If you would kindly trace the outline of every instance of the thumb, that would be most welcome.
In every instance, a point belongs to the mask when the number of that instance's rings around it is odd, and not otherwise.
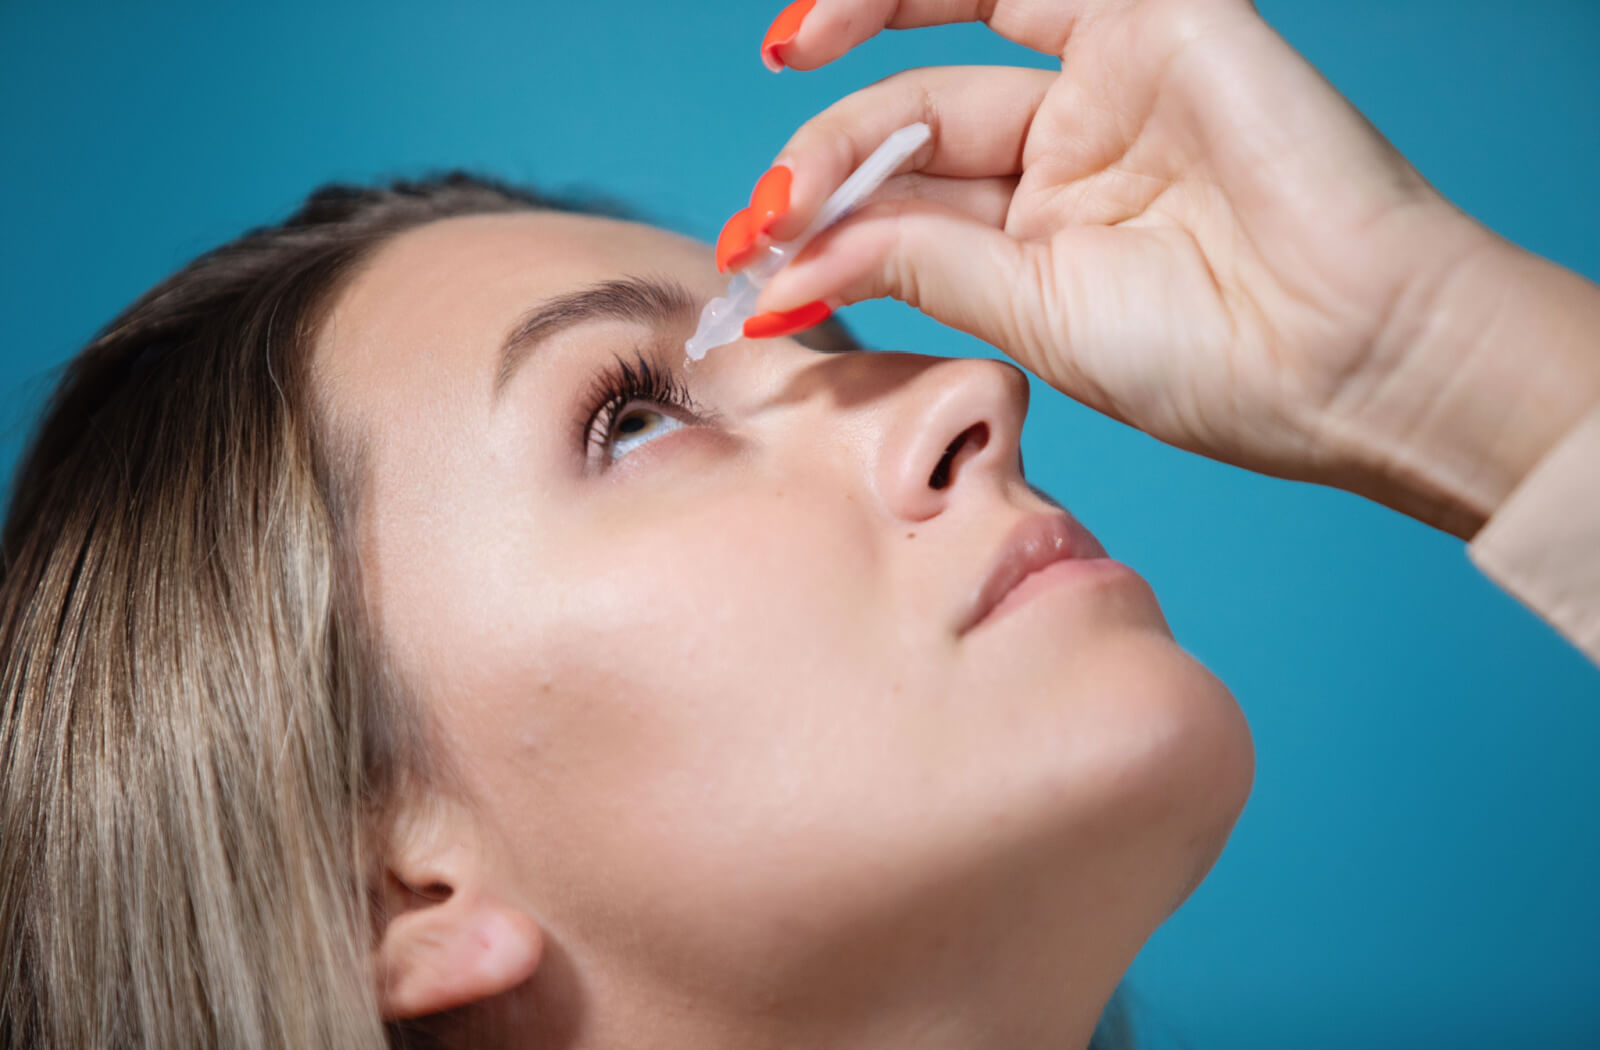
[[[787,311],[819,299],[841,304],[881,297],[898,298],[943,323],[989,342],[1031,368],[1040,319],[1046,315],[1031,247],[949,205],[921,199],[898,199],[872,203],[810,242],[800,255],[771,278],[757,300],[757,311]]]

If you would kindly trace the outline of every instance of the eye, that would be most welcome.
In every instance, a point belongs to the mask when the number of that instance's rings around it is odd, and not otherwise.
[[[633,403],[616,414],[607,446],[609,453],[609,462],[614,462],[635,448],[685,425],[683,421],[679,420],[645,404]]]
[[[638,351],[631,362],[619,357],[594,379],[583,415],[579,444],[591,469],[603,470],[635,448],[688,424],[684,417],[701,422],[707,415],[691,398],[684,383],[669,369],[654,365]]]

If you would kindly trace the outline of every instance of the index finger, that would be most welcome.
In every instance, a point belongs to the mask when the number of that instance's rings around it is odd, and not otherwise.
[[[1001,66],[993,67],[930,67],[902,71],[839,100],[799,128],[780,152],[774,164],[788,167],[793,177],[787,211],[766,229],[778,242],[798,235],[808,224],[825,199],[893,130],[921,121],[932,128],[932,138],[900,169],[948,179],[969,180],[1012,178],[1022,173],[1024,146],[1037,109],[1059,74],[1048,70]]]
[[[775,72],[786,65],[803,70],[817,68],[834,60],[884,29],[903,29],[981,20],[1002,37],[1060,59],[1078,18],[1121,0],[795,0],[775,20],[762,43],[762,59]]]

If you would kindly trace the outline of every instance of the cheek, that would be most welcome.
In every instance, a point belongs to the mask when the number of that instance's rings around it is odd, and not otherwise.
[[[515,630],[522,644],[501,648],[477,669],[477,716],[471,731],[486,798],[511,800],[504,813],[526,845],[525,860],[546,879],[574,886],[602,859],[615,878],[635,878],[654,889],[676,869],[688,881],[700,865],[730,859],[771,832],[775,813],[814,803],[826,764],[842,755],[841,740],[885,739],[865,698],[880,692],[885,657],[881,628],[890,615],[874,585],[869,543],[852,532],[852,517],[818,505],[783,493],[751,493],[748,501],[721,500],[714,514],[646,514],[651,531],[629,530],[602,518],[585,535],[569,537],[561,564],[525,583],[529,615]],[[540,840],[574,845],[554,856]]]
[[[832,478],[802,476],[798,471],[783,485],[750,481],[730,488],[723,470],[715,483],[703,487],[675,486],[664,506],[624,512],[619,523],[600,522],[582,548],[584,604],[580,619],[609,625],[660,655],[658,679],[702,687],[751,684],[765,676],[812,666],[820,654],[841,653],[840,643],[878,628],[887,615],[878,540],[856,500]]]

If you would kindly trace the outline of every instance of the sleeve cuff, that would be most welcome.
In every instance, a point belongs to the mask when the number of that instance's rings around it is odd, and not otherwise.
[[[1600,408],[1598,404],[1534,467],[1484,525],[1468,546],[1469,557],[1484,574],[1543,618],[1595,662],[1600,665]]]

